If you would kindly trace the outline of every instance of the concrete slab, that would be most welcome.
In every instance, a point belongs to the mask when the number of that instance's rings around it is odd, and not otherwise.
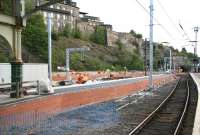
[[[196,111],[195,122],[194,120],[193,134],[191,135],[200,135],[200,100],[198,100],[197,106]],[[200,73],[190,73],[190,74],[197,86],[198,92],[198,99],[200,98]]]

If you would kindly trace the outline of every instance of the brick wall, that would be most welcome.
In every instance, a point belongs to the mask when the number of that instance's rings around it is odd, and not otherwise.
[[[125,96],[132,93],[146,88],[148,84],[148,80],[145,80],[134,83],[123,85],[118,85],[110,87],[105,88],[101,88],[90,90],[90,89],[78,92],[66,93],[61,94],[57,95],[52,95],[45,97],[40,98],[20,103],[17,103],[13,105],[1,106],[0,111],[0,116],[3,115],[7,115],[15,113],[31,112],[33,111],[42,112],[49,111],[53,112],[54,111],[59,112],[66,109],[70,109],[78,107],[84,105],[101,102],[110,100],[119,97]],[[163,82],[163,80],[168,81],[172,81],[175,79],[174,78],[167,76],[169,77],[164,76],[166,77],[161,77],[153,81],[157,85]]]

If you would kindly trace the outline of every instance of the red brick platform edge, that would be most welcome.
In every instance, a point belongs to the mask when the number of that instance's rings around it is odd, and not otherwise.
[[[4,106],[0,108],[0,116],[10,115],[12,114],[30,112],[43,112],[48,113],[49,111],[54,112],[58,112],[63,110],[75,108],[84,105],[106,101],[117,98],[118,97],[122,97],[146,88],[148,84],[148,80],[142,80],[144,81],[139,81],[135,83],[122,85],[115,86],[104,88],[99,88],[95,90],[90,90],[90,89],[74,93],[65,93],[58,95],[51,95],[46,97],[40,98],[25,102],[19,103],[17,103],[13,105]],[[165,77],[161,77],[154,80],[154,85],[158,85],[164,82],[162,81],[168,82],[173,81],[175,77],[169,76],[163,76]]]

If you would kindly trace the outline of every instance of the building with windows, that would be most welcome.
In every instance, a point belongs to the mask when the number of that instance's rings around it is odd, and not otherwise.
[[[80,31],[84,36],[89,37],[95,30],[97,26],[103,27],[105,29],[106,41],[105,45],[110,46],[115,46],[117,41],[120,40],[124,45],[128,46],[132,46],[136,42],[137,38],[133,36],[129,33],[126,33],[116,32],[112,30],[112,25],[108,24],[103,24],[105,23],[101,21],[99,17],[91,16],[84,12],[80,12],[80,8],[78,6],[77,8],[77,3],[72,1],[73,0],[62,0],[64,1],[53,5],[49,7],[43,8],[41,12],[44,17],[45,24],[47,25],[47,20],[48,14],[49,12],[52,19],[52,30],[55,32],[61,32],[67,24],[72,29],[76,28],[80,30]],[[44,4],[45,0],[36,0],[36,6],[39,6],[40,4]],[[143,42],[139,42],[140,46]]]
[[[43,9],[42,11],[43,17],[44,15],[45,24],[47,24],[47,15],[49,11],[51,12],[52,22],[52,27],[53,31],[62,31],[64,29],[65,25],[69,25],[72,29],[76,27],[76,24],[79,18],[79,7],[77,7],[75,2],[64,2],[66,1],[52,5],[50,8]]]

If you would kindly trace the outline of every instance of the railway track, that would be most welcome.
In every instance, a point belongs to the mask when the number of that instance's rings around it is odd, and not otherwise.
[[[181,129],[185,114],[186,114],[189,103],[190,92],[190,88],[188,82],[188,78],[184,77],[179,80],[179,81],[175,87],[171,92],[159,106],[151,113],[135,128],[128,134],[131,135],[162,135],[177,135]]]

